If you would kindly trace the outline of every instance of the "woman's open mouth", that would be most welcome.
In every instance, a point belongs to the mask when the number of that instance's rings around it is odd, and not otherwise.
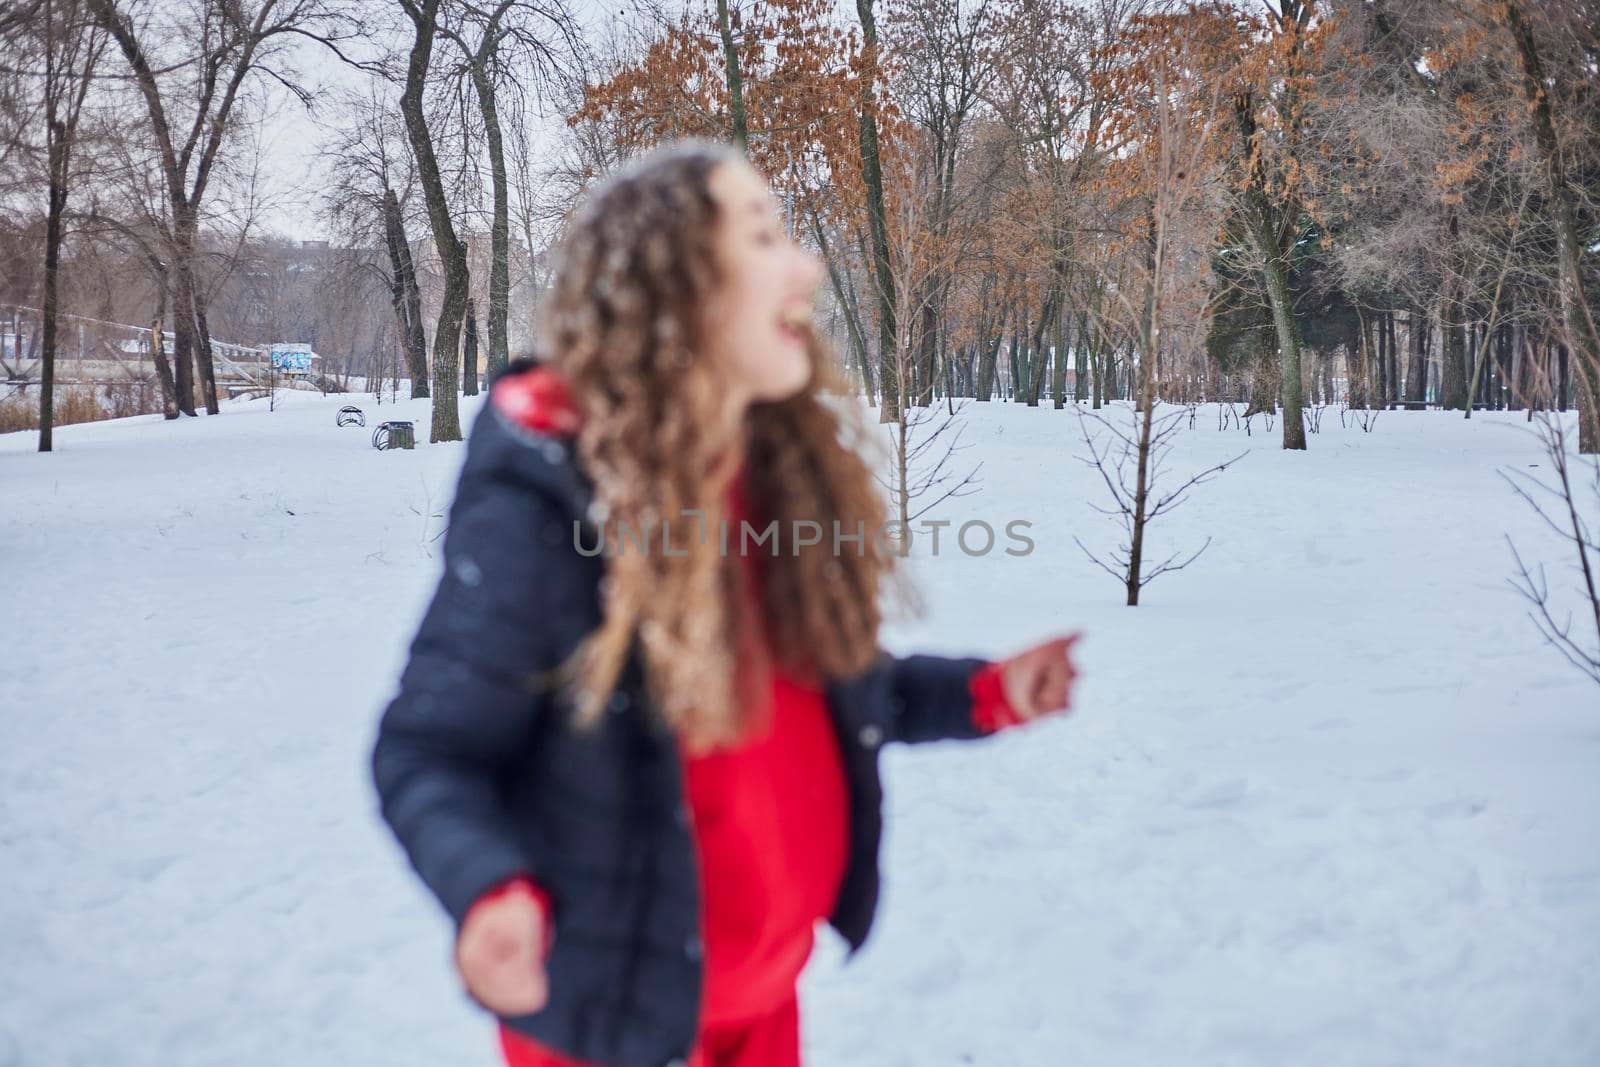
[[[800,343],[804,343],[811,329],[810,315],[803,312],[794,311],[785,313],[779,318],[778,325],[779,332],[790,340]]]

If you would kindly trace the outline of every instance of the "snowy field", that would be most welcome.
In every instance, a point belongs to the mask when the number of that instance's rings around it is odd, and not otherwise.
[[[919,558],[927,615],[893,629],[894,648],[1001,654],[1062,629],[1084,629],[1078,712],[984,744],[892,751],[884,908],[869,947],[848,967],[830,934],[802,985],[807,1052],[817,1067],[1235,1067],[1593,1067],[1600,1052],[1600,694],[1542,643],[1509,586],[1508,533],[1528,557],[1564,564],[1559,546],[1501,480],[1500,468],[1544,462],[1518,416],[1385,413],[1370,436],[1328,418],[1306,454],[1279,452],[1275,434],[1219,432],[1209,411],[1180,439],[1174,465],[1187,470],[1251,451],[1152,534],[1156,555],[1215,541],[1194,566],[1154,583],[1136,610],[1071,540],[1110,548],[1117,531],[1086,505],[1100,493],[1071,413],[975,404],[966,409],[967,466],[981,462],[981,491],[945,506],[942,518],[1033,521],[1033,555]],[[59,429],[56,455],[36,456],[32,433],[0,437],[0,635],[0,1067],[491,1067],[493,1030],[460,994],[448,967],[447,927],[378,821],[365,766],[374,727],[439,564],[439,535],[462,445],[376,453],[365,430],[335,428],[334,409],[355,399],[373,422],[401,411],[426,438],[427,405],[296,394],[170,425],[151,417]]]

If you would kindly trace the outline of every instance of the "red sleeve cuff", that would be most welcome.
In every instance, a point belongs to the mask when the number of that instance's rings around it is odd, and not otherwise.
[[[486,903],[499,899],[516,890],[522,890],[531,894],[541,910],[544,939],[542,953],[547,957],[553,940],[552,903],[548,892],[528,875],[518,875],[496,884],[477,898],[468,910],[465,919],[470,919],[472,912]]]
[[[969,681],[969,689],[972,700],[972,721],[981,734],[991,734],[1003,729],[1019,725],[1025,721],[1011,705],[1005,694],[1002,678],[1003,663],[991,662],[974,672]]]

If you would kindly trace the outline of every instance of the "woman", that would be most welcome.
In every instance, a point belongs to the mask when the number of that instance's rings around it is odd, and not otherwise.
[[[876,910],[881,798],[876,752],[883,742],[978,737],[1068,706],[1071,638],[1057,639],[1005,661],[886,655],[877,647],[881,596],[895,556],[880,540],[884,509],[867,466],[844,441],[843,405],[822,399],[830,362],[809,328],[821,266],[785,236],[771,192],[738,154],[721,146],[689,141],[654,152],[595,191],[572,220],[553,287],[541,307],[539,346],[548,363],[515,365],[497,380],[474,428],[450,516],[443,575],[380,730],[372,761],[384,817],[457,926],[456,964],[469,995],[497,1016],[511,1066],[792,1067],[800,1062],[795,984],[822,918],[859,949]]]

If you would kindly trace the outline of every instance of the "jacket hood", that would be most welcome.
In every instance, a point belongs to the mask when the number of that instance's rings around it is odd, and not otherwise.
[[[557,500],[571,516],[593,527],[594,487],[578,463],[573,441],[582,420],[563,378],[552,368],[526,360],[516,360],[490,383],[488,402],[473,427],[466,465],[492,478],[503,477],[518,482]]]
[[[558,439],[569,439],[577,433],[582,421],[581,413],[573,400],[567,382],[559,372],[547,365],[519,362],[508,366],[505,373],[496,379],[490,390],[490,403],[504,416],[524,429]]]

